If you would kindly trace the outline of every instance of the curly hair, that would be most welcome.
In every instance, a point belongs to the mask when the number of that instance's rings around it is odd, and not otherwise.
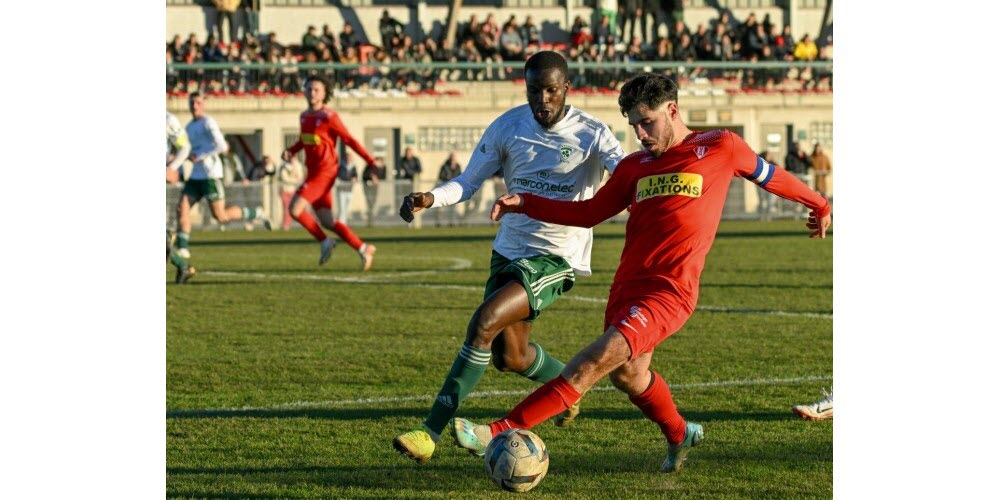
[[[645,105],[651,109],[655,109],[667,101],[678,102],[678,88],[675,82],[664,75],[652,73],[643,73],[629,80],[621,89],[618,102],[622,115],[627,117],[627,112],[641,104]]]

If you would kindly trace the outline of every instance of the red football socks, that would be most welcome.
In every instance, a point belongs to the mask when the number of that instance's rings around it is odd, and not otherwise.
[[[359,250],[363,243],[361,239],[345,224],[337,220],[334,225],[333,230],[342,240],[356,250]]]
[[[662,377],[656,371],[652,371],[652,383],[646,391],[637,396],[630,396],[629,400],[640,409],[645,416],[657,424],[668,441],[674,444],[679,443],[684,440],[686,429],[686,423],[680,415],[672,398],[669,388]]]
[[[318,241],[322,242],[328,237],[319,225],[311,213],[304,209],[297,217],[292,216]]]
[[[551,380],[536,390],[528,396],[503,418],[490,424],[492,436],[511,428],[530,429],[536,425],[562,412],[578,401],[581,396],[561,375]]]

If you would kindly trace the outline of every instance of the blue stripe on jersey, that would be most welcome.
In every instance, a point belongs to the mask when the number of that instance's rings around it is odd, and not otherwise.
[[[776,167],[773,165],[768,164],[768,171],[766,176],[763,181],[758,184],[762,187],[766,186],[774,175]]]
[[[747,178],[751,180],[758,178],[763,171],[764,167],[764,162],[763,157],[757,156],[757,165],[755,170],[752,175]]]
[[[752,174],[745,176],[745,178],[763,187],[770,181],[774,173],[775,166],[766,162],[762,157],[758,156],[757,159],[757,166]]]

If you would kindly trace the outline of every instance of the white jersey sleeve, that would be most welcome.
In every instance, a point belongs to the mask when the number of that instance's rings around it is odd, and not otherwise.
[[[506,154],[502,131],[504,128],[499,119],[487,128],[474,151],[467,167],[459,176],[431,190],[434,200],[432,207],[441,207],[453,205],[468,200],[479,190],[483,183],[502,167]]]
[[[174,157],[166,167],[177,171],[190,154],[191,146],[185,130],[181,125],[180,121],[175,116],[168,112],[166,116],[167,160],[169,160],[172,149]]]
[[[601,163],[608,172],[613,173],[618,163],[625,157],[625,153],[620,143],[615,137],[607,125],[604,123],[594,144],[599,148],[597,153]]]

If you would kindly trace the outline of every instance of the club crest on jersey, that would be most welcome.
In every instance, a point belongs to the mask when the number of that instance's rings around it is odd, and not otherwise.
[[[698,159],[702,159],[707,153],[708,151],[708,147],[704,146],[698,146],[694,148],[694,152]]]
[[[569,161],[569,157],[572,151],[570,147],[566,146],[561,146],[560,149],[561,158],[561,162],[567,162]]]

